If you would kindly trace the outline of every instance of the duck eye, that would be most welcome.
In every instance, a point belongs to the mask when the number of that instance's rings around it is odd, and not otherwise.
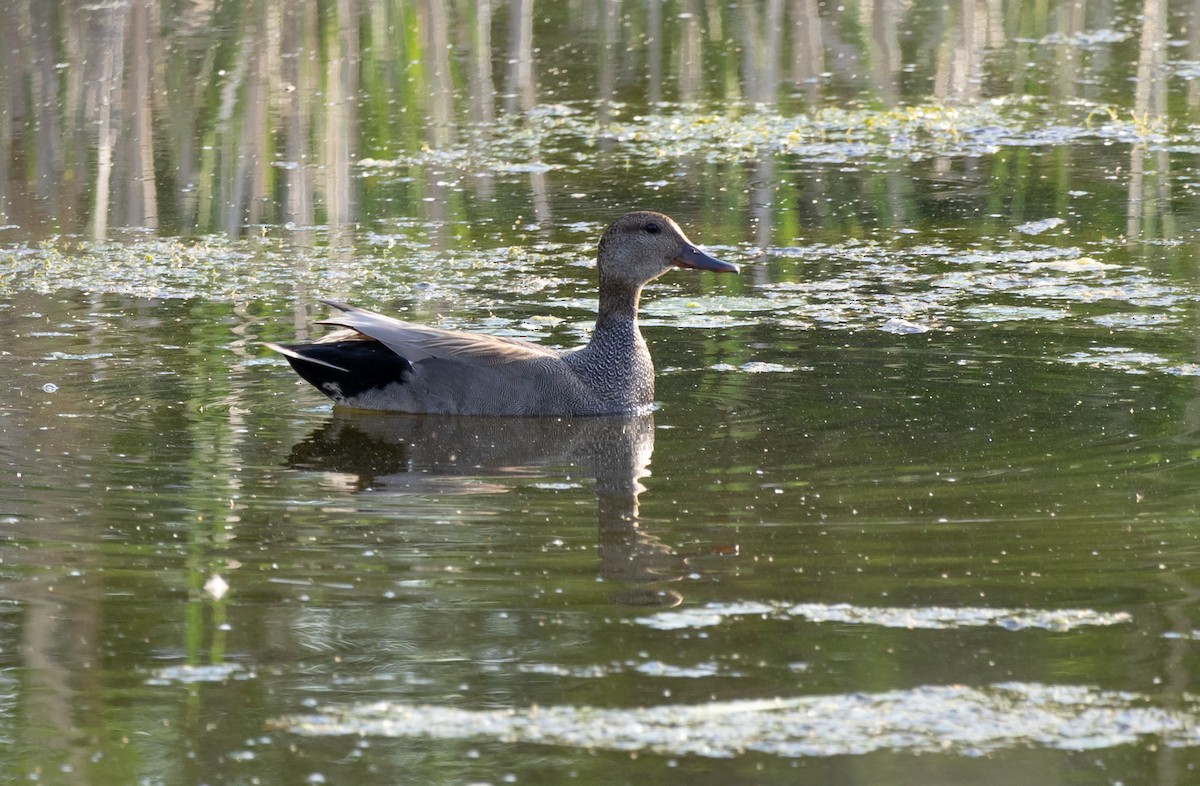
[[[658,234],[661,230],[661,226],[657,223],[652,221],[644,225],[644,230],[651,234]]]

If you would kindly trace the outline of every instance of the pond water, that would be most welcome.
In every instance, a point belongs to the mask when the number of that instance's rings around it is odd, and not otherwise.
[[[0,783],[137,783],[1191,783],[1200,758],[1200,47],[1196,4],[1110,2],[610,2],[299,0],[295,3],[28,3],[0,33],[0,354]],[[637,418],[548,419],[438,418],[335,410],[261,344],[318,334],[319,298],[341,299],[430,324],[571,346],[586,340],[594,315],[594,245],[606,223],[633,206],[666,210],[708,251],[743,266],[739,277],[676,271],[649,287],[642,326],[658,368],[657,409]]]

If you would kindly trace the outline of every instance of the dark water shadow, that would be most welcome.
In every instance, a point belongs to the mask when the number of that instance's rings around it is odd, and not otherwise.
[[[654,447],[654,415],[583,418],[477,418],[338,411],[292,450],[287,462],[291,468],[347,474],[358,478],[351,488],[358,494],[412,494],[450,495],[502,492],[508,487],[478,483],[478,479],[504,474],[547,476],[567,467],[594,480],[601,578],[624,586],[609,597],[613,603],[632,606],[671,607],[683,602],[680,593],[661,584],[679,579],[685,568],[684,561],[668,546],[639,526],[639,499]]]

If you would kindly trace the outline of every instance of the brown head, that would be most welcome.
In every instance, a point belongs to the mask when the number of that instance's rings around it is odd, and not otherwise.
[[[601,278],[637,289],[675,266],[723,272],[740,272],[737,266],[706,254],[687,238],[682,229],[667,215],[651,211],[637,211],[625,214],[608,227],[600,240],[598,263]]]

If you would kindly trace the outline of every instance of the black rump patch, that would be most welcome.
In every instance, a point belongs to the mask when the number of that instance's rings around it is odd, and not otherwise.
[[[289,345],[284,346],[302,357],[286,356],[293,369],[306,381],[336,401],[354,398],[371,389],[382,388],[394,383],[404,383],[412,369],[412,364],[378,341],[351,340],[332,343]],[[331,364],[347,371],[332,368],[321,363]],[[310,358],[316,362],[306,362],[303,358]]]

